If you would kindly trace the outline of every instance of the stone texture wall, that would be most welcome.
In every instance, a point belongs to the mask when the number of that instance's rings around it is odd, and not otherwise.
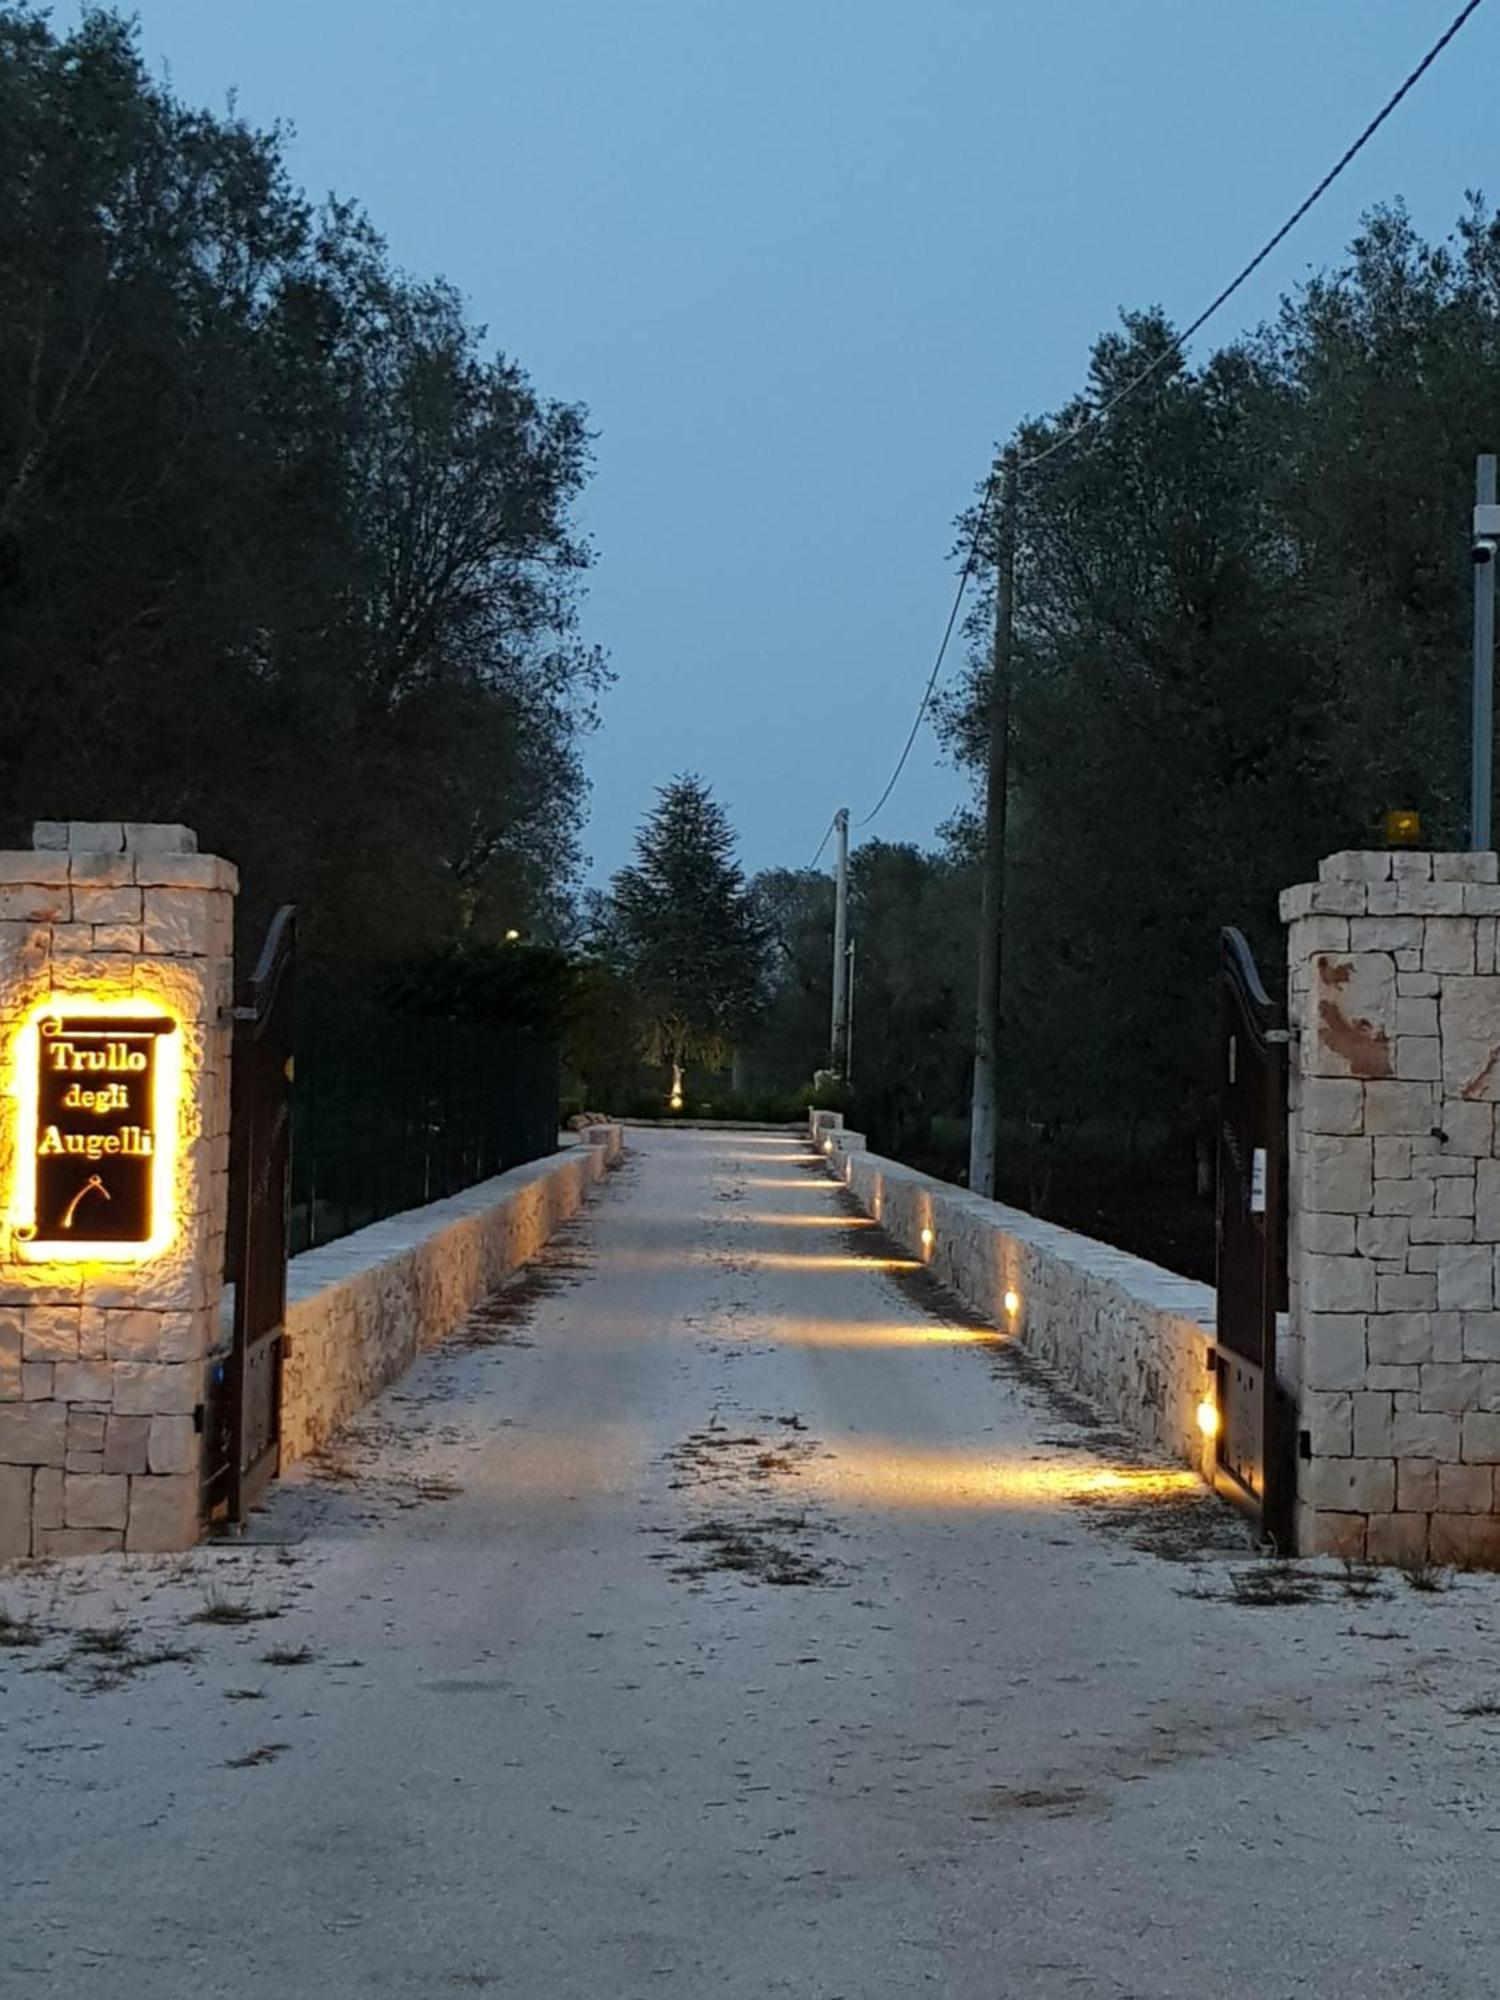
[[[189,1547],[199,1532],[202,1442],[198,1417],[219,1316],[227,1206],[234,868],[199,853],[187,828],[55,822],[36,828],[36,851],[0,855],[0,1557]],[[20,1143],[16,1037],[28,1013],[55,996],[150,1001],[180,1019],[183,1048],[173,1238],[162,1256],[142,1265],[27,1261],[19,1252],[11,1200]]]
[[[446,1335],[501,1280],[538,1254],[555,1230],[579,1208],[590,1188],[622,1154],[620,1126],[593,1126],[563,1152],[520,1167],[438,1203],[391,1218],[291,1260],[288,1277],[287,1350],[284,1367],[281,1434],[283,1467],[313,1451],[356,1411],[405,1371],[420,1350]]]
[[[1299,1405],[1298,1549],[1388,1560],[1500,1561],[1495,1475],[1500,1461],[1500,1161],[1494,1107],[1500,1096],[1500,878],[1495,854],[1354,853],[1323,861],[1318,882],[1287,891],[1281,909],[1289,928],[1289,1017],[1293,1035],[1288,1175],[1291,1314],[1279,1372]]]
[[[1010,1331],[1141,1443],[1186,1463],[1204,1477],[1212,1477],[1212,1449],[1199,1427],[1196,1413],[1209,1385],[1215,1318],[1213,1290],[1131,1255],[864,1151],[862,1135],[816,1124],[813,1142],[820,1150],[832,1139],[826,1162],[872,1217],[911,1255],[922,1259],[977,1312],[999,1329]]]

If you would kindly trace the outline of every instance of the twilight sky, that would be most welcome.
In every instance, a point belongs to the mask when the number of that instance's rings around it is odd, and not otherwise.
[[[585,621],[619,676],[585,756],[593,788],[587,841],[596,880],[620,864],[656,786],[684,768],[701,772],[733,814],[749,868],[808,861],[836,804],[869,811],[903,742],[949,608],[953,520],[1016,420],[1059,403],[1081,380],[1091,339],[1124,307],[1160,303],[1181,323],[1194,316],[1323,173],[1458,9],[1451,0],[649,0],[135,0],[147,60],[187,99],[295,124],[291,166],[313,196],[334,190],[361,200],[407,269],[447,275],[542,391],[590,406],[599,462],[581,517],[598,550]],[[1424,230],[1445,230],[1472,185],[1496,193],[1500,6],[1482,10],[1345,177],[1194,350],[1256,321],[1309,268],[1335,261],[1364,207],[1401,192]],[[871,834],[924,841],[963,793],[928,732]]]

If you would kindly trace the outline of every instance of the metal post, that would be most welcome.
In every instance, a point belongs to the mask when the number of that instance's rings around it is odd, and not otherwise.
[[[834,817],[837,842],[835,918],[834,924],[832,1018],[830,1046],[830,1068],[837,1074],[843,1074],[848,1036],[848,846],[849,810],[841,807]]]
[[[1485,518],[1484,510],[1494,510],[1496,500],[1496,455],[1480,454],[1476,460],[1472,711],[1471,730],[1471,849],[1488,852],[1492,843],[1493,672],[1495,631],[1495,573],[1497,557],[1492,520]]]
[[[1002,479],[996,567],[994,643],[990,690],[984,850],[979,945],[979,966],[971,1120],[969,1187],[991,1199],[996,1192],[998,1136],[998,1050],[1001,986],[1001,948],[1006,832],[1016,493],[1015,471],[1008,465]]]

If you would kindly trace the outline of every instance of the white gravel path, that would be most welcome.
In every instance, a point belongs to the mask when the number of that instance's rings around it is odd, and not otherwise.
[[[422,1361],[329,1455],[280,1487],[250,1546],[211,1547],[183,1560],[107,1558],[0,1574],[0,1603],[38,1642],[0,1648],[0,1994],[166,2000],[359,2000],[488,1992],[513,2000],[902,1999],[906,1996],[1481,1996],[1500,1988],[1500,1653],[1495,1579],[1464,1576],[1437,1594],[1324,1569],[1314,1602],[1249,1607],[1233,1600],[1238,1528],[1182,1476],[1140,1465],[899,1271],[796,1142],[764,1135],[633,1133],[633,1158],[510,1303]],[[192,1622],[204,1608],[261,1613],[250,1623]]]

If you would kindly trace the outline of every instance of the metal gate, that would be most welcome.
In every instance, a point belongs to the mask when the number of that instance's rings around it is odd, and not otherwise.
[[[223,1498],[228,1522],[242,1523],[278,1469],[281,1377],[289,1219],[295,910],[286,905],[273,918],[258,962],[234,1011],[230,1185],[229,1269],[234,1288],[233,1342],[223,1386]]]
[[[1247,942],[1236,928],[1222,931],[1219,988],[1220,1099],[1217,1156],[1217,1226],[1216,1471],[1219,1490],[1256,1515],[1265,1533],[1286,1549],[1291,1483],[1286,1462],[1286,1426],[1280,1419],[1276,1385],[1276,1322],[1285,1279],[1284,1182],[1287,1035],[1283,1011],[1267,994]]]

